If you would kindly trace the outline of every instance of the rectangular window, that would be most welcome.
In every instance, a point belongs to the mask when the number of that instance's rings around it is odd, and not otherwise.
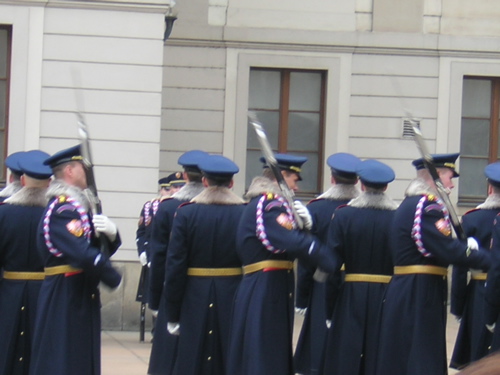
[[[6,169],[4,163],[7,151],[6,146],[8,119],[9,97],[9,85],[10,67],[11,45],[11,27],[9,26],[0,25],[0,162],[1,168],[0,179],[0,183],[5,183],[6,177]]]
[[[474,206],[484,201],[487,195],[487,184],[484,170],[485,166],[499,159],[499,134],[500,78],[464,77],[463,87],[460,158],[459,204],[465,206]]]
[[[323,160],[324,108],[326,72],[322,71],[279,69],[267,69],[255,68],[250,70],[249,95],[248,111],[253,111],[264,125],[271,146],[275,152],[305,156],[309,159],[303,166],[301,174],[303,180],[299,185],[299,195],[304,197],[317,195],[320,190],[322,176]],[[247,136],[246,187],[250,185],[253,177],[262,174],[262,164],[259,160],[261,153],[258,141],[255,135],[253,128],[249,127]]]

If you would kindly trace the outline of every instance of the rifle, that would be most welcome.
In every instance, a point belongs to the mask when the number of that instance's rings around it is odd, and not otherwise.
[[[145,322],[146,304],[144,301],[144,292],[141,297],[140,312],[140,342],[144,342],[145,336]],[[147,267],[148,269],[147,265],[143,265],[141,269],[140,280],[140,286],[141,284],[144,290],[146,287]]]
[[[422,157],[426,168],[429,172],[435,184],[438,195],[445,205],[448,211],[451,222],[457,237],[462,240],[467,240],[467,237],[450,200],[447,191],[442,182],[436,169],[432,155],[429,152],[424,141],[421,131],[415,123],[415,122],[410,116],[409,120],[412,126],[415,141]]]
[[[293,213],[297,226],[302,230],[304,226],[302,218],[298,215],[294,207],[293,201],[294,193],[288,186],[282,174],[266,135],[263,125],[257,118],[256,114],[250,111],[248,115],[249,122],[253,127],[256,133],[261,149],[262,153],[278,184],[283,196],[288,203]]]
[[[93,214],[102,214],[102,207],[101,202],[98,196],[98,192],[94,175],[92,159],[91,156],[89,135],[87,126],[81,110],[83,106],[83,99],[78,89],[75,92],[77,107],[78,108],[76,112],[79,138],[81,142],[81,146],[82,161],[84,165],[87,183],[87,195],[90,202]],[[110,257],[110,246],[109,239],[104,235],[100,236],[96,231],[96,236],[99,238],[101,253],[108,258]],[[78,78],[74,72],[74,81]],[[81,87],[80,85],[75,87]]]
[[[284,179],[266,135],[263,125],[257,118],[256,114],[250,111],[248,115],[249,122],[253,127],[256,133],[262,152],[267,164],[271,169],[272,172],[275,177],[283,196],[287,201],[293,213],[296,222],[299,229],[304,229],[304,224],[302,218],[299,216],[294,207],[293,200],[294,193],[288,186]],[[313,277],[317,282],[325,282],[328,276],[328,274],[318,268],[317,268]]]
[[[424,166],[429,172],[435,184],[438,195],[448,210],[450,219],[456,235],[460,240],[467,240],[467,237],[462,227],[457,215],[449,198],[447,190],[442,183],[437,172],[432,155],[429,152],[422,135],[421,131],[416,123],[415,119],[405,105],[403,92],[398,80],[394,76],[391,81],[401,103],[403,110],[411,125],[413,132],[415,142],[424,161]]]

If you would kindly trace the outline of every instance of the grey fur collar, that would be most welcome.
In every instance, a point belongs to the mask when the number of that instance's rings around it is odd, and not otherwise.
[[[251,184],[246,194],[245,193],[245,198],[250,199],[254,198],[264,193],[270,193],[279,194],[280,192],[279,187],[275,181],[273,181],[266,177],[262,176],[258,176],[253,179]]]
[[[359,189],[354,185],[338,184],[333,185],[326,191],[317,197],[317,199],[340,200],[349,200],[357,197],[360,193]]]
[[[483,203],[477,206],[478,209],[496,209],[500,208],[500,195],[498,194],[491,194],[493,195],[489,195]]]
[[[405,192],[405,196],[409,197],[412,196],[417,196],[421,195],[430,194],[437,195],[437,192],[423,180],[418,178],[411,181]]]
[[[204,190],[204,188],[201,182],[190,182],[185,185],[177,192],[173,195],[172,194],[172,198],[179,200],[185,201],[189,201],[199,194]]]
[[[46,195],[47,188],[32,188],[24,187],[15,193],[10,197],[5,200],[4,202],[9,204],[22,206],[45,207],[48,202]]]
[[[9,197],[19,191],[22,187],[20,181],[15,181],[5,186],[0,192],[0,197]]]
[[[203,204],[229,205],[240,205],[244,203],[243,199],[241,198],[228,188],[226,187],[211,186],[206,188],[191,201],[193,202]]]
[[[84,191],[78,187],[70,185],[63,181],[64,180],[56,179],[51,182],[47,191],[46,195],[49,200],[54,197],[62,195],[69,196],[76,200],[88,211],[90,210],[90,203],[88,198]]]
[[[398,206],[387,194],[383,193],[366,192],[362,192],[359,196],[351,200],[347,205],[358,208],[370,208],[384,210],[395,210]]]

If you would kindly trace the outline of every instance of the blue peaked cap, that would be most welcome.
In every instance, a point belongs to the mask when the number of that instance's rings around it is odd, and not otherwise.
[[[491,164],[490,164],[485,167],[484,172],[487,178],[491,184],[495,186],[500,187],[500,162],[496,162]]]
[[[27,152],[24,152],[18,160],[17,164],[22,173],[28,176],[33,178],[42,180],[51,178],[52,173],[52,169],[48,166],[43,163],[50,155],[42,151],[38,150],[32,150]]]
[[[199,164],[199,168],[203,173],[209,177],[219,177],[223,178],[230,177],[239,172],[239,167],[231,160],[221,155],[210,155],[204,158]]]
[[[357,157],[351,154],[347,153],[336,153],[329,156],[327,160],[327,164],[331,169],[333,174],[341,177],[350,178],[356,178],[356,170],[361,160]]]
[[[6,167],[10,169],[11,171],[12,172],[18,175],[22,175],[24,173],[19,169],[18,165],[18,161],[22,156],[25,152],[23,151],[19,151],[21,152],[16,152],[11,154],[5,159],[5,163]]]
[[[180,156],[178,160],[178,164],[184,167],[185,170],[188,170],[199,171],[198,164],[202,159],[208,156],[208,153],[205,152],[200,150],[192,150],[187,152],[186,152]]]
[[[187,182],[183,179],[183,173],[181,172],[175,172],[165,177],[158,180],[158,184],[162,187],[169,187],[173,185],[176,186],[183,185]]]
[[[444,167],[452,169],[453,173],[453,177],[460,177],[456,169],[456,161],[460,154],[458,153],[452,153],[450,154],[432,154],[434,164],[436,168],[442,168]],[[417,170],[425,169],[424,159],[420,158],[413,161],[412,163]]]
[[[43,164],[47,165],[52,168],[56,167],[56,166],[67,162],[74,161],[82,161],[83,159],[81,152],[81,145],[79,144],[60,151],[54,154],[46,159]]]
[[[362,182],[366,185],[384,186],[391,182],[395,179],[395,174],[392,168],[385,164],[377,160],[370,159],[372,160],[366,160],[359,163],[356,172]]]
[[[274,156],[280,169],[289,171],[297,174],[300,180],[302,180],[300,173],[302,169],[302,165],[309,159],[307,157],[288,154],[276,153]],[[264,157],[260,157],[260,161],[264,164],[264,168],[267,168],[268,166]]]

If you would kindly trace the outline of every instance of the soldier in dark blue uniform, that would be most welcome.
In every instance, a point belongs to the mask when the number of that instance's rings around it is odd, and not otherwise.
[[[42,151],[34,150],[20,154],[15,167],[21,176],[22,188],[4,201],[0,206],[0,273],[4,274],[0,282],[0,375],[27,375],[29,371],[32,339],[39,290],[44,277],[44,267],[36,247],[37,227],[47,203],[46,192],[52,171],[49,167],[43,165],[43,161],[50,156]]]
[[[167,375],[172,373],[177,345],[177,336],[169,334],[166,329],[167,325],[167,320],[164,289],[167,253],[174,214],[180,204],[188,202],[203,191],[202,176],[197,164],[208,155],[205,151],[193,150],[185,153],[179,157],[178,162],[184,169],[183,178],[188,183],[171,197],[161,201],[158,211],[153,220],[150,247],[151,251],[150,284],[148,303],[150,309],[157,313],[156,326],[149,364],[148,374],[155,375]]]
[[[447,268],[449,264],[456,264],[479,269],[488,268],[490,261],[488,250],[478,249],[477,243],[472,239],[469,243],[452,238],[452,230],[447,209],[436,194],[434,182],[424,166],[422,158],[412,162],[417,169],[417,178],[411,182],[405,193],[406,197],[396,211],[392,227],[391,249],[394,263],[394,274],[388,286],[382,307],[382,314],[376,374],[420,375],[424,374],[443,375],[447,373],[445,332],[446,328],[447,280]],[[439,176],[445,188],[449,189],[453,188],[452,178],[458,176],[454,164],[459,154],[441,154],[433,156]]]
[[[320,243],[317,237],[298,229],[290,205],[281,195],[277,184],[269,168],[265,168],[263,176],[254,178],[247,194],[250,201],[244,211],[239,224],[237,236],[237,250],[243,265],[243,278],[236,295],[232,318],[227,373],[233,375],[249,375],[260,374],[289,375],[293,373],[292,338],[294,311],[294,284],[293,261],[296,257],[302,257],[316,263],[322,261],[321,268],[331,272],[335,267],[335,262],[329,257],[328,249]],[[300,179],[301,166],[307,160],[305,157],[277,154],[276,158],[284,179],[291,190],[297,190],[297,183]],[[312,228],[312,220],[305,207],[298,203],[295,208],[304,221],[306,229]]]
[[[22,186],[21,187],[20,177],[23,173],[18,168],[18,159],[22,156],[24,152],[17,152],[12,154],[7,157],[5,161],[5,166],[10,170],[9,180],[5,188],[0,191],[0,202],[3,202],[7,198],[14,194],[16,192],[20,190]]]
[[[295,372],[306,375],[318,375],[323,364],[323,355],[328,329],[325,322],[331,318],[335,301],[341,281],[340,274],[329,275],[327,283],[314,280],[315,267],[303,261],[298,260],[298,267],[296,297],[296,313],[306,313],[294,356]],[[327,243],[328,229],[333,213],[338,206],[345,204],[359,195],[359,189],[355,186],[358,180],[356,169],[361,160],[355,156],[347,153],[336,153],[327,158],[327,163],[331,170],[331,187],[317,198],[311,201],[307,207],[312,217],[313,225],[311,232],[317,236],[323,243]],[[325,288],[329,292],[325,296]]]
[[[484,317],[486,326],[489,332],[493,333],[490,350],[491,353],[496,352],[500,349],[500,329],[498,328],[500,319],[500,213],[494,219],[491,242],[491,257],[492,259],[491,266],[487,274],[484,309]],[[491,174],[495,174],[495,180],[500,179],[497,170],[497,163],[491,166]]]
[[[460,321],[460,326],[451,360],[450,367],[458,369],[487,355],[491,341],[491,333],[486,329],[484,316],[485,292],[484,286],[487,274],[482,270],[473,270],[463,267],[454,266],[451,293],[451,311]],[[475,209],[468,212],[462,217],[462,225],[467,236],[474,237],[482,247],[489,249],[490,245],[494,219],[500,211],[500,162],[488,165],[484,170],[488,181],[488,198]],[[467,282],[469,270],[471,281]]]
[[[328,246],[345,264],[345,278],[331,319],[333,323],[329,331],[325,356],[324,374],[368,375],[374,373],[378,346],[380,313],[383,296],[393,271],[393,266],[389,247],[390,237],[390,228],[397,204],[384,193],[388,184],[396,178],[393,170],[388,166],[376,160],[365,160],[358,165],[357,172],[361,182],[362,194],[336,210],[329,226]]]
[[[110,256],[117,250],[121,242],[116,226],[110,219],[103,215],[92,215],[90,205],[83,191],[87,186],[85,167],[83,163],[79,145],[58,152],[43,162],[52,168],[55,179],[51,183],[47,192],[49,203],[44,213],[38,229],[38,247],[45,269],[45,277],[40,290],[35,327],[30,375],[100,375],[100,301],[98,285],[101,281],[111,288],[117,288],[121,281],[121,276],[112,266],[107,254],[101,252],[100,241],[95,232],[99,232],[99,237],[106,236],[110,244],[109,250]]]
[[[182,204],[177,210],[174,220],[168,251],[167,262],[166,294],[168,329],[173,334],[180,334],[174,370],[173,374],[184,375],[225,375],[229,336],[229,326],[234,296],[242,275],[241,263],[236,252],[236,236],[237,226],[244,207],[244,201],[231,191],[233,175],[240,170],[231,160],[219,155],[212,155],[205,158],[198,164],[203,174],[203,182],[206,189],[189,203]]]
[[[145,203],[141,210],[138,226],[136,233],[136,243],[140,262],[142,266],[136,297],[136,301],[141,303],[141,331],[140,336],[142,342],[144,338],[145,305],[148,301],[149,279],[149,270],[150,264],[149,259],[151,258],[150,249],[150,244],[152,221],[158,210],[159,205],[162,200],[167,198],[179,190],[185,183],[182,176],[182,172],[175,172],[166,177],[160,179],[158,182],[160,188],[159,192],[159,196]],[[153,325],[152,334],[154,329],[155,316],[153,316]]]

